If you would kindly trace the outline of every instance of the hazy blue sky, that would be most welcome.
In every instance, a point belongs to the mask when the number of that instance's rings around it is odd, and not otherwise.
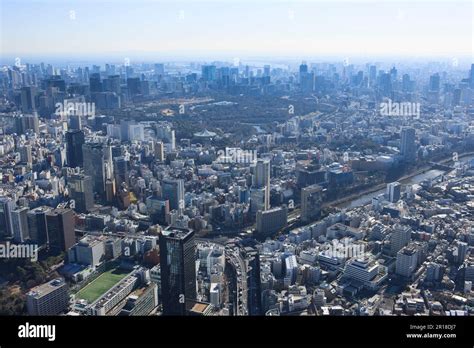
[[[300,1],[256,0],[184,1],[162,0],[1,0],[1,48],[3,56],[59,55],[64,56],[158,54],[165,56],[208,56],[215,54],[226,56],[267,55],[277,56],[320,55],[405,55],[410,57],[431,55],[460,56],[472,55],[473,35],[473,6],[470,0],[452,0],[440,1],[418,0],[410,1],[328,0]]]

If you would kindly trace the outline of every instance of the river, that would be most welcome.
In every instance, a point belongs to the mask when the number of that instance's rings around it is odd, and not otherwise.
[[[373,198],[381,194],[385,193],[386,189],[384,187],[383,189],[366,194],[363,195],[353,200],[342,203],[336,206],[339,208],[344,209],[350,209],[369,204]],[[401,185],[413,185],[418,184],[425,180],[429,179],[433,179],[441,175],[446,173],[445,171],[436,169],[432,169],[425,172],[400,181]],[[465,162],[469,161],[474,158],[473,154],[465,157],[461,156],[459,161]]]

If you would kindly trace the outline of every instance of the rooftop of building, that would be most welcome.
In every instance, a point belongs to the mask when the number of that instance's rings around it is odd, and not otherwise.
[[[28,296],[35,298],[39,298],[52,292],[65,284],[65,281],[61,278],[57,278],[48,282],[33,288],[28,292]]]

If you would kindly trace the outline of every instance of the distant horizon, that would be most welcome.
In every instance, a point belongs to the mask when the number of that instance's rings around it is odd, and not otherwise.
[[[256,63],[293,64],[299,64],[304,61],[309,64],[320,63],[343,64],[346,59],[347,64],[361,65],[369,63],[373,64],[412,63],[427,64],[434,63],[447,64],[459,68],[469,68],[474,61],[471,56],[452,56],[448,55],[426,56],[378,55],[320,55],[308,56],[303,54],[299,55],[286,56],[274,55],[270,53],[266,54],[243,55],[213,52],[197,54],[188,53],[184,54],[171,53],[165,54],[145,52],[136,52],[132,53],[114,53],[94,54],[81,56],[76,54],[49,54],[19,55],[4,55],[0,57],[0,65],[6,66],[15,64],[15,59],[19,58],[22,64],[27,63],[34,64],[45,63],[74,65],[93,64],[97,65],[104,64],[111,64],[122,65],[127,58],[131,65],[138,64],[173,63],[197,63],[208,64],[216,62],[233,64],[237,61],[244,65]],[[452,64],[455,60],[456,65]]]

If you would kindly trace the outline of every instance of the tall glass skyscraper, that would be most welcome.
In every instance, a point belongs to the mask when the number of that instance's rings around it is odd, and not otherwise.
[[[169,201],[170,210],[171,209],[179,210],[184,203],[184,183],[182,179],[172,180],[174,179],[164,179],[162,182],[162,198]],[[182,201],[181,206],[179,205]]]
[[[74,130],[66,132],[66,150],[67,164],[71,167],[79,167],[83,165],[83,157],[82,146],[84,143],[84,132],[80,130]]]
[[[14,202],[8,197],[0,197],[0,239],[12,236],[11,213],[14,208]]]
[[[168,228],[161,233],[159,242],[160,250],[161,284],[163,311],[164,315],[185,315],[186,311],[186,300],[196,300],[196,247],[194,237],[194,231],[190,229],[186,229]]]
[[[406,162],[411,162],[415,161],[417,156],[416,152],[415,135],[415,129],[410,127],[408,127],[401,130],[401,141],[400,152]]]
[[[258,159],[256,165],[255,169],[254,182],[253,184],[254,188],[264,188],[265,190],[264,210],[268,210],[270,206],[270,176],[271,164],[269,160],[265,159]]]

